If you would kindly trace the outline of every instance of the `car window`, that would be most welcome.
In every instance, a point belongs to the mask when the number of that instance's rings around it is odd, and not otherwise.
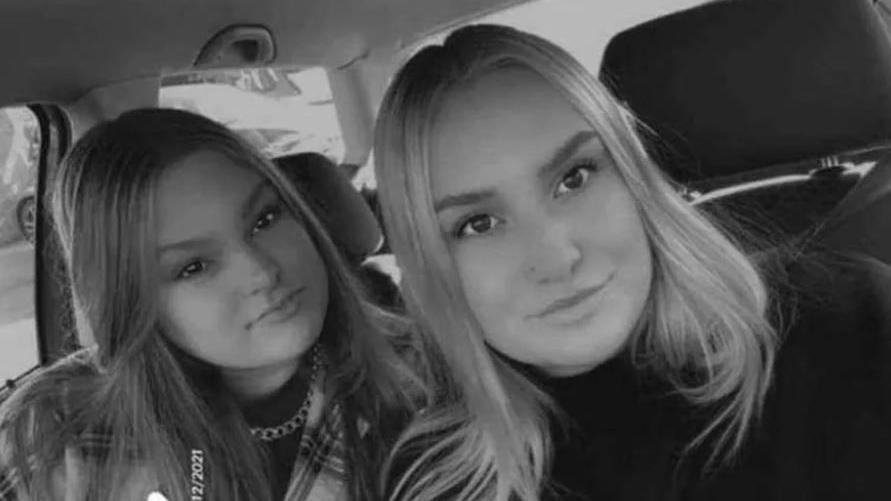
[[[227,71],[207,71],[170,75],[163,77],[159,97],[159,104],[164,107],[171,107],[199,113],[220,122],[236,131],[257,146],[271,158],[306,151],[319,152],[338,162],[343,158],[344,146],[328,80],[324,69],[259,68]]]
[[[36,117],[28,108],[21,107],[0,108],[0,380],[12,379],[37,365],[39,361],[35,316],[35,297],[34,290],[35,268],[35,252],[33,244],[35,229],[37,175],[40,150],[40,131]]]

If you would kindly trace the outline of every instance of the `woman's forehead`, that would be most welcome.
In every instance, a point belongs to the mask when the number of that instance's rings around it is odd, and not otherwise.
[[[568,100],[548,82],[529,70],[517,68],[503,68],[488,73],[449,94],[434,122],[430,139],[430,176],[434,194],[441,194],[474,185],[495,182],[504,175],[535,170],[542,166],[572,137],[583,131],[591,131],[590,125]]]
[[[234,160],[229,156],[213,150],[201,150],[183,157],[165,169],[160,178],[158,189],[160,195],[168,195],[168,198],[187,198],[191,194],[205,194],[228,190],[240,191],[236,188],[243,188],[246,183],[252,185],[261,179],[261,174],[254,169]]]
[[[187,232],[192,228],[213,224],[216,220],[238,219],[246,201],[257,186],[263,184],[264,178],[255,170],[238,164],[224,154],[212,151],[202,151],[187,156],[167,168],[161,176],[157,187],[155,208],[160,240],[175,239],[177,235],[166,235]]]
[[[481,71],[450,86],[437,108],[434,123],[446,119],[450,119],[464,109],[459,105],[464,104],[467,108],[476,110],[483,108],[488,110],[515,107],[518,100],[528,105],[557,93],[550,82],[529,68],[518,66],[505,66]]]

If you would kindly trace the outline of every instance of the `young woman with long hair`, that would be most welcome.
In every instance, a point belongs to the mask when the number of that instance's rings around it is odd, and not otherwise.
[[[69,152],[50,186],[52,219],[66,265],[77,333],[85,347],[30,377],[0,408],[0,449],[5,473],[0,479],[0,499],[144,500],[154,492],[170,500],[305,500],[376,499],[379,467],[403,423],[411,416],[424,393],[422,382],[402,356],[408,346],[407,323],[370,303],[326,230],[282,172],[235,133],[204,117],[177,110],[147,109],[128,112],[89,131]]]
[[[760,257],[743,253],[743,240],[685,201],[647,154],[634,119],[591,74],[563,50],[541,38],[505,27],[482,25],[457,29],[442,44],[422,48],[396,74],[380,107],[375,140],[376,176],[389,242],[401,269],[404,298],[449,377],[443,398],[414,421],[391,458],[389,490],[399,499],[629,499],[871,499],[891,493],[881,472],[891,446],[891,273],[879,264],[836,259]]]

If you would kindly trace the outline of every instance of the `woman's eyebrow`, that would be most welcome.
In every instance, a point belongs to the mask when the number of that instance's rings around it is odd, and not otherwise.
[[[260,180],[252,190],[249,196],[245,200],[242,205],[241,215],[244,220],[249,219],[253,214],[255,208],[258,202],[267,189],[273,189],[272,183],[268,180]]]
[[[573,135],[562,145],[558,148],[554,154],[539,170],[537,176],[541,179],[549,177],[552,172],[558,169],[568,161],[580,148],[593,139],[598,139],[598,134],[591,130],[582,130]],[[434,203],[434,210],[438,213],[446,209],[457,206],[477,204],[495,197],[496,193],[493,188],[483,188],[481,189],[442,197]]]
[[[170,252],[181,251],[193,251],[207,245],[212,239],[205,237],[197,237],[181,241],[163,245],[158,249],[158,255],[160,256]]]
[[[251,217],[255,207],[267,189],[273,189],[272,184],[267,180],[262,180],[257,183],[245,200],[241,205],[240,215],[243,219],[247,219]],[[207,245],[212,239],[205,237],[196,237],[159,246],[158,253],[159,256],[174,251],[184,251],[193,250]]]
[[[482,188],[484,189],[475,190],[458,194],[445,196],[435,202],[434,208],[437,213],[449,208],[459,206],[476,204],[490,199],[495,197],[495,190],[491,188]]]
[[[570,137],[564,144],[557,149],[552,157],[540,167],[537,177],[541,180],[546,180],[550,178],[552,173],[560,168],[583,146],[588,142],[599,137],[597,133],[592,130],[584,130],[578,132]]]

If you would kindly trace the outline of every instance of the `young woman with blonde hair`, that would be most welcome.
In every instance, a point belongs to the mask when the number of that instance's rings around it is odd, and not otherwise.
[[[649,157],[637,134],[635,119],[570,55],[546,40],[505,27],[482,25],[458,29],[441,44],[422,48],[395,76],[380,108],[375,141],[376,175],[389,241],[401,269],[405,301],[450,377],[446,396],[420,416],[401,440],[401,450],[418,447],[410,459],[392,459],[390,489],[400,499],[658,499],[872,499],[891,495],[881,472],[891,446],[891,273],[879,264],[836,259],[780,260],[747,256],[730,232],[687,203]]]
[[[404,347],[405,322],[368,303],[328,233],[283,173],[233,132],[207,118],[176,110],[148,109],[128,112],[89,131],[69,152],[50,188],[52,219],[65,261],[78,334],[86,347],[32,376],[0,407],[1,499],[132,500],[305,500],[376,499],[379,465],[425,388],[399,353]]]

